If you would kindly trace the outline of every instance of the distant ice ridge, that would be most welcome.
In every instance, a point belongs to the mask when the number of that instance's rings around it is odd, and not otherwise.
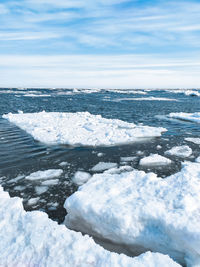
[[[138,140],[138,138],[154,137],[161,136],[162,131],[163,133],[167,129],[159,127],[138,126],[133,123],[126,122],[116,119],[109,119],[103,118],[99,115],[93,115],[87,112],[67,113],[49,112],[39,112],[41,113],[14,114],[10,113],[2,116],[28,133],[32,135],[34,139],[44,143],[53,144],[87,145],[88,146],[106,146],[127,143],[133,142]]]
[[[115,243],[124,247],[127,247],[134,252],[138,250],[143,251],[150,250],[167,254],[180,263],[189,266],[200,266],[200,229],[199,225],[200,219],[200,163],[188,163],[183,164],[183,169],[179,172],[170,176],[165,179],[159,178],[153,173],[146,173],[142,171],[133,171],[125,173],[113,174],[106,172],[102,174],[96,174],[76,192],[66,200],[65,207],[68,213],[64,222],[69,228],[78,230]]]
[[[104,249],[95,243],[92,238],[86,235],[84,236],[80,233],[68,229],[63,225],[59,225],[48,218],[47,214],[39,211],[25,212],[22,205],[22,201],[19,197],[10,198],[8,193],[3,191],[2,187],[0,185],[0,225],[1,229],[0,234],[0,266],[19,267],[32,267],[36,266],[43,267],[64,267],[62,266],[71,267],[71,266],[78,267],[86,266],[105,267],[127,266],[143,267],[150,266],[154,267],[161,266],[165,267],[172,266],[180,266],[167,256],[159,253],[154,253],[148,252],[134,258],[131,258],[122,254],[112,253]]]
[[[141,97],[139,98],[120,98],[112,100],[115,102],[126,101],[172,101],[179,102],[179,100],[170,98],[158,97]]]
[[[159,166],[168,165],[172,163],[173,162],[169,159],[160,155],[156,154],[151,154],[150,156],[143,158],[140,160],[139,164],[143,166]]]
[[[200,123],[200,112],[191,113],[187,113],[181,112],[179,113],[170,113],[168,116],[168,117],[178,119],[189,121],[193,122]]]

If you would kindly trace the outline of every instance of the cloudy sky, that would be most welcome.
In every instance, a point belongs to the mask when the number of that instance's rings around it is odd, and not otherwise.
[[[127,88],[187,88],[200,87],[200,1],[189,1],[123,0],[0,0],[0,87],[70,87]]]

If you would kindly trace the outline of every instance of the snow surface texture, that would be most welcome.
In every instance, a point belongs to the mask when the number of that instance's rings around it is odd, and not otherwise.
[[[68,213],[65,220],[65,224],[72,229],[80,230],[106,240],[109,240],[117,244],[130,249],[134,252],[140,249],[156,251],[169,255],[180,263],[190,266],[200,266],[200,230],[199,226],[200,216],[200,164],[188,162],[179,173],[173,174],[165,179],[159,178],[153,173],[146,173],[142,171],[134,171],[126,173],[116,174],[102,173],[104,174],[96,174],[76,192],[66,200],[65,207]]]
[[[141,159],[139,163],[139,165],[148,166],[159,166],[168,165],[172,163],[173,162],[169,159],[157,154],[153,154],[149,156]]]
[[[168,117],[178,119],[189,121],[193,122],[200,123],[200,112],[192,113],[185,113],[181,112],[179,113],[170,113],[168,116]]]
[[[30,174],[30,175],[25,177],[25,179],[34,181],[35,180],[43,180],[55,178],[59,177],[63,172],[63,170],[61,169],[50,169],[48,170],[42,171],[38,171]]]
[[[137,126],[133,123],[126,122],[116,119],[107,119],[103,118],[99,115],[93,115],[87,112],[67,113],[60,113],[54,112],[51,113],[43,112],[38,113],[16,114],[10,113],[2,116],[28,133],[32,135],[34,139],[44,143],[53,144],[87,145],[88,146],[98,146],[102,145],[106,146],[118,144],[129,143],[136,141],[140,138],[153,137],[161,136],[162,131],[163,132],[167,130],[164,128],[160,128],[144,126]]]
[[[68,229],[63,225],[59,225],[48,218],[47,214],[39,211],[25,212],[20,198],[10,198],[8,193],[3,191],[2,187],[0,185],[0,225],[1,229],[0,234],[0,266],[19,267],[33,267],[37,266],[42,267],[73,266],[77,267],[86,266],[100,266],[104,267],[127,266],[143,267],[150,266],[154,267],[161,266],[167,267],[170,266],[179,266],[178,264],[171,260],[168,256],[157,253],[148,252],[137,257],[133,258],[128,257],[122,254],[121,255],[107,251],[95,243],[92,238],[73,231]]]
[[[176,146],[165,152],[165,154],[170,155],[172,155],[184,158],[184,157],[188,157],[192,154],[192,150],[189,146],[185,145],[183,146]]]

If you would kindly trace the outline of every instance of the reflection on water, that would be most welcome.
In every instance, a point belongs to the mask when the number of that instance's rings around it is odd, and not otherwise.
[[[9,90],[0,90],[0,115],[10,112],[16,113],[19,109],[25,112],[38,112],[44,110],[48,112],[54,111],[61,112],[69,112],[88,111],[93,114],[100,114],[107,118],[117,118],[125,121],[139,123],[146,125],[158,127],[164,127],[169,130],[160,138],[149,139],[144,141],[126,145],[113,147],[101,147],[97,148],[87,147],[53,146],[48,146],[33,140],[33,138],[17,127],[0,117],[0,171],[1,183],[11,196],[19,196],[23,198],[26,211],[37,209],[46,211],[50,217],[62,223],[65,213],[63,206],[65,199],[78,189],[71,179],[77,170],[83,170],[92,173],[91,168],[100,161],[105,162],[116,162],[119,166],[128,165],[134,168],[147,171],[152,171],[156,173],[161,177],[165,177],[180,170],[183,159],[175,157],[170,157],[173,161],[172,165],[159,167],[142,167],[138,164],[140,159],[152,153],[157,153],[161,155],[173,146],[187,144],[192,148],[193,154],[188,160],[193,161],[200,153],[199,145],[184,141],[185,137],[200,137],[200,125],[193,123],[174,120],[165,120],[163,116],[171,112],[198,112],[200,105],[200,97],[191,97],[162,91],[156,92],[149,92],[145,97],[153,97],[176,98],[179,102],[165,101],[139,101],[138,99],[144,95],[122,94],[104,91],[90,94],[72,93],[72,91],[63,90],[55,91],[41,89],[36,90],[20,91],[15,89]],[[57,184],[46,187],[41,185],[41,181],[30,181],[25,179],[26,175],[39,170],[54,169],[60,169],[64,170]],[[136,157],[131,161],[125,162],[119,159],[122,157]],[[114,99],[122,97],[130,99],[116,102]],[[130,101],[132,97],[137,97],[136,101]],[[27,98],[28,93],[33,95]]]

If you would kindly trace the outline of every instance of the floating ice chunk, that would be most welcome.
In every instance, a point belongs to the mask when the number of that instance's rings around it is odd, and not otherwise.
[[[57,185],[59,183],[59,179],[49,179],[51,180],[47,180],[41,183],[43,186]]]
[[[67,165],[69,165],[69,163],[67,162],[63,162],[59,163],[59,166],[63,167]]]
[[[30,174],[30,175],[25,177],[25,179],[30,180],[34,180],[32,181],[36,180],[45,179],[50,179],[60,177],[63,172],[63,170],[61,169],[50,169],[48,170],[42,171],[38,171]]]
[[[185,113],[181,112],[179,113],[170,113],[168,116],[168,117],[173,118],[184,120],[193,122],[200,123],[200,112],[192,113]]]
[[[116,119],[107,119],[103,118],[99,115],[93,115],[87,112],[67,113],[58,113],[54,112],[50,113],[44,112],[38,113],[16,114],[10,113],[2,117],[7,119],[33,136],[33,138],[39,141],[50,144],[59,144],[82,145],[94,146],[122,144],[125,143],[130,143],[138,140],[138,138],[153,137],[161,136],[162,131],[163,133],[167,129],[159,127],[138,126],[133,123],[126,122]]]
[[[115,168],[117,167],[117,163],[107,162],[100,162],[97,164],[93,167],[92,167],[91,171],[96,172],[100,172],[108,169]]]
[[[126,101],[172,101],[179,102],[179,100],[175,99],[168,98],[158,97],[142,97],[138,98],[120,98],[112,100],[115,102]]]
[[[81,171],[77,171],[74,176],[73,179],[72,179],[75,184],[80,185],[81,185],[87,182],[91,177],[91,175],[89,173]]]
[[[36,186],[35,189],[36,194],[39,195],[40,195],[46,192],[47,190],[48,192],[48,187],[46,186]]]
[[[28,200],[27,204],[30,205],[34,205],[38,202],[40,198],[38,197],[34,198],[32,198]]]
[[[188,157],[192,154],[192,150],[189,146],[185,145],[183,146],[176,146],[169,150],[165,152],[165,154],[170,155],[172,155],[180,157]]]
[[[141,159],[139,162],[139,165],[145,166],[149,165],[147,166],[159,166],[168,165],[172,163],[173,162],[169,159],[160,155],[156,154],[153,154],[149,156]]]
[[[200,163],[200,155],[196,160],[196,162]]]
[[[188,90],[184,91],[184,94],[187,96],[200,96],[200,93],[198,91],[194,90]]]
[[[95,243],[92,238],[86,235],[84,236],[80,233],[75,232],[68,229],[63,225],[59,225],[48,218],[47,214],[38,211],[26,212],[24,211],[21,198],[10,198],[8,194],[2,190],[0,186],[0,224],[2,228],[0,235],[1,240],[0,245],[0,266],[13,266],[17,267],[26,266],[55,267],[72,266],[76,267],[83,266],[95,266],[99,267],[122,266],[127,266],[144,267],[149,266],[154,267],[161,266],[165,267],[172,266],[176,267],[180,266],[166,255],[148,252],[137,257],[133,258],[128,257],[122,254],[121,255],[107,251]]]
[[[6,182],[9,184],[12,183],[17,183],[17,182],[25,177],[25,175],[18,175],[17,177],[12,179]]]
[[[138,157],[132,156],[128,157],[122,157],[121,156],[120,161],[126,162],[133,161]]]
[[[128,172],[133,170],[134,169],[130,166],[126,165],[125,166],[121,166],[118,168],[112,168],[105,171],[104,172],[104,173],[115,174],[119,174],[123,172]]]
[[[18,191],[22,191],[27,187],[23,186],[16,186],[15,185],[14,190]]]
[[[200,145],[200,138],[185,138],[186,141],[191,142],[195,144],[196,144]]]
[[[128,173],[114,174],[102,173],[104,174],[96,174],[76,192],[66,200],[65,207],[68,213],[65,220],[65,224],[69,227],[113,242],[133,250],[140,249],[149,250],[165,253],[169,255],[181,263],[190,266],[200,266],[200,230],[199,226],[200,216],[200,163],[186,163],[180,172],[170,176],[165,179],[158,178],[155,173],[146,173],[142,171],[133,171]]]
[[[101,153],[97,153],[98,158],[99,157],[101,157],[105,154],[103,153],[99,152]]]

